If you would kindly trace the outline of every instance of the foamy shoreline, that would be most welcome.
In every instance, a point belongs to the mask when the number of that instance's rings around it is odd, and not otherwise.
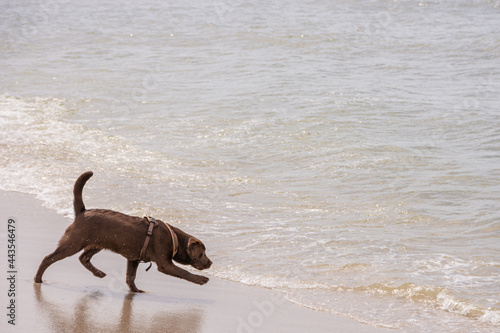
[[[150,331],[189,332],[372,332],[395,331],[362,324],[353,320],[304,308],[286,301],[281,294],[261,288],[248,286],[212,277],[209,283],[201,287],[160,273],[153,269],[146,274],[144,264],[139,268],[136,284],[148,292],[144,294],[130,294],[125,284],[125,259],[111,252],[101,253],[94,258],[95,265],[108,274],[104,279],[95,278],[79,262],[76,255],[51,266],[44,276],[45,283],[41,285],[33,283],[33,277],[42,258],[54,250],[58,240],[71,221],[42,206],[41,202],[30,195],[14,192],[0,191],[0,203],[3,225],[0,233],[3,245],[7,239],[9,218],[16,222],[15,279],[15,326],[8,323],[9,317],[4,315],[0,326],[2,332],[68,332],[72,331],[87,332],[137,332]],[[6,308],[10,300],[8,296],[9,282],[5,277],[0,285],[1,302]],[[0,266],[4,274],[8,273],[7,248],[3,246],[4,258]]]

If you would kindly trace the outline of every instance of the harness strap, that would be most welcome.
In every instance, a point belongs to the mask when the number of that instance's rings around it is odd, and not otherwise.
[[[173,231],[171,227],[168,223],[165,223],[165,224],[169,230],[172,238],[173,244],[173,251],[172,258],[177,254],[178,250],[178,240],[177,236]]]
[[[149,223],[149,227],[146,236],[145,241],[140,253],[139,261],[144,261],[144,260],[149,242],[151,237],[152,236],[154,227],[157,225],[156,219],[152,217],[147,216],[145,217]],[[172,258],[177,254],[179,245],[178,244],[178,239],[176,234],[172,229],[170,225],[166,223],[164,223],[168,229],[171,235],[173,249]],[[150,269],[152,264],[150,264],[146,271]]]
[[[139,261],[143,261],[145,256],[148,245],[153,232],[153,229],[156,225],[157,224],[155,219],[147,216],[148,217],[144,217],[148,220],[149,224],[149,227],[146,236],[145,241],[140,253]]]

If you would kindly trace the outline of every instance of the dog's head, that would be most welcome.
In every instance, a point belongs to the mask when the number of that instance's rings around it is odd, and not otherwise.
[[[205,252],[206,249],[204,245],[201,241],[194,237],[190,237],[188,243],[186,252],[189,258],[188,263],[186,263],[199,270],[208,269],[212,265],[212,261],[208,258]]]

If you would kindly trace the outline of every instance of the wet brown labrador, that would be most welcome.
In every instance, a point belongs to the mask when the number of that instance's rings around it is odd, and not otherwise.
[[[102,278],[107,275],[95,267],[90,261],[94,255],[103,249],[107,249],[122,255],[128,260],[126,282],[132,292],[141,292],[134,283],[136,273],[140,260],[155,262],[160,272],[201,285],[207,283],[209,279],[203,276],[193,274],[175,265],[173,261],[185,265],[190,265],[199,270],[207,269],[212,265],[212,261],[206,256],[204,243],[175,227],[167,225],[158,219],[145,251],[141,251],[144,245],[147,232],[150,224],[147,218],[143,218],[131,216],[111,210],[95,209],[86,210],[82,197],[82,191],[85,183],[94,174],[90,171],[81,175],[74,184],[74,199],[75,221],[66,230],[59,242],[57,249],[43,259],[35,277],[35,282],[42,283],[42,275],[51,264],[84,250],[79,259],[82,264],[97,277]],[[177,237],[177,242],[173,241]]]

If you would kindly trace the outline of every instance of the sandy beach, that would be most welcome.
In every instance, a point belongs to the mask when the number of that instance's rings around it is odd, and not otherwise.
[[[42,258],[52,252],[65,229],[72,221],[42,206],[41,202],[32,196],[15,192],[0,191],[1,218],[3,227],[0,233],[4,257],[0,266],[4,275],[0,285],[2,306],[5,313],[0,325],[2,332],[209,332],[372,332],[394,331],[363,324],[351,319],[309,309],[290,303],[280,294],[263,288],[248,286],[212,277],[207,285],[199,286],[159,273],[154,265],[150,272],[145,272],[146,264],[141,264],[136,281],[138,287],[145,290],[144,294],[129,293],[125,283],[125,258],[110,252],[102,252],[93,259],[95,265],[108,274],[105,278],[99,279],[90,274],[79,262],[76,255],[51,266],[45,274],[43,284],[34,284],[33,277]],[[15,258],[13,270],[9,267],[7,247],[9,218],[15,226]],[[9,324],[12,319],[15,325]]]

